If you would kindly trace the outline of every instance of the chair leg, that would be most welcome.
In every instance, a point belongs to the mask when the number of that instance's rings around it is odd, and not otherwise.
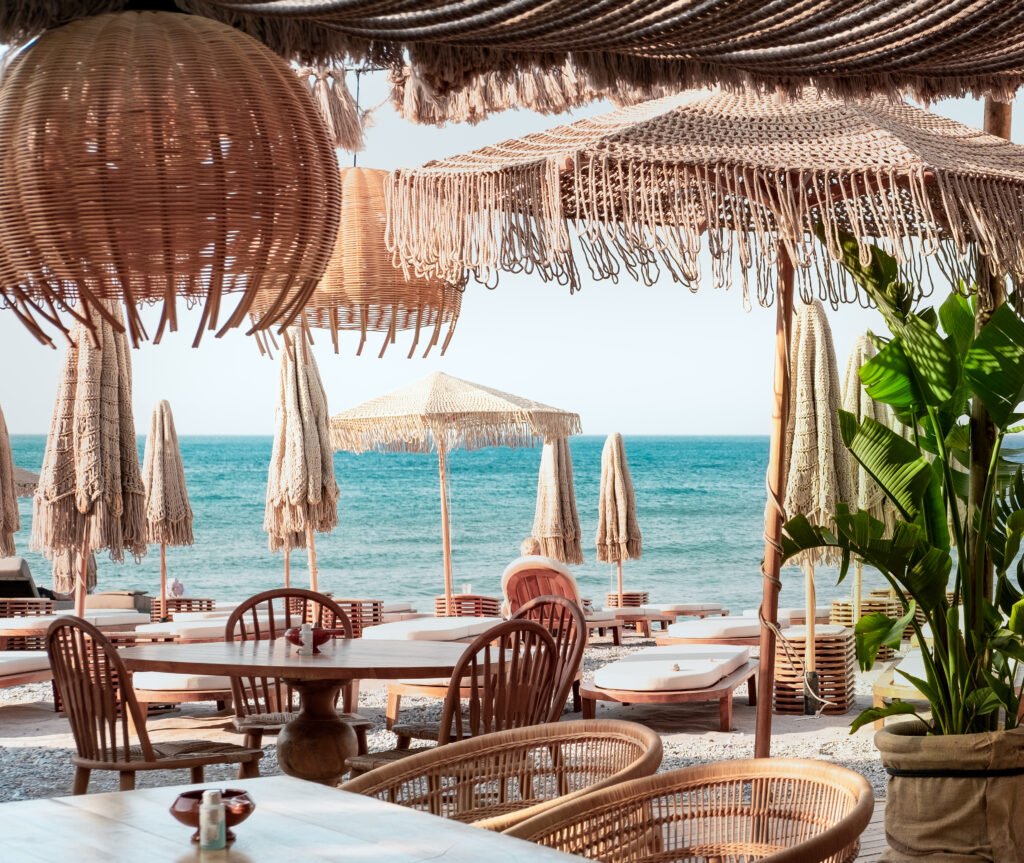
[[[399,714],[401,698],[400,694],[389,687],[387,696],[386,715],[386,727],[389,731],[397,720]]]
[[[397,736],[396,750],[406,750],[410,749],[411,743],[411,737],[403,734]]]
[[[572,712],[576,713],[581,712],[582,708],[580,693],[580,680],[573,681],[572,690]]]
[[[135,789],[136,783],[136,776],[135,771],[121,771],[119,774],[119,791],[131,791]]]
[[[353,729],[357,738],[357,751],[359,755],[364,755],[368,754],[368,749],[367,728],[364,726],[358,726]]]
[[[250,730],[245,732],[244,744],[245,748],[256,749],[262,748],[263,730],[261,729],[257,729],[255,730]]]
[[[75,771],[72,794],[79,795],[87,793],[91,772],[88,768],[77,767]]]
[[[239,766],[238,778],[242,779],[251,778],[258,778],[260,774],[259,771],[259,759],[254,758],[240,763]]]
[[[194,767],[190,767],[189,770],[193,782],[203,782],[203,764],[198,764]]]

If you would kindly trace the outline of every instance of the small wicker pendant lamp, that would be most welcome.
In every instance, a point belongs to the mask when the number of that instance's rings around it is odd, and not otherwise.
[[[306,326],[329,329],[337,353],[339,331],[358,331],[361,335],[357,353],[361,353],[369,331],[386,333],[379,355],[395,342],[397,331],[414,330],[409,356],[413,355],[424,333],[428,334],[425,355],[440,341],[443,355],[452,337],[461,306],[462,287],[433,277],[427,278],[405,273],[395,262],[385,243],[386,218],[385,183],[389,174],[383,170],[354,167],[341,169],[341,215],[334,252],[322,279],[305,305],[304,320]],[[261,294],[253,304],[253,318],[262,324],[268,305]],[[449,329],[441,342],[441,331],[446,324]]]
[[[156,337],[176,326],[175,297],[205,303],[199,331],[217,328],[223,295],[237,292],[239,300],[220,332],[242,323],[257,293],[265,297],[264,326],[297,314],[323,274],[336,238],[340,194],[335,153],[310,93],[285,61],[252,37],[206,17],[168,12],[130,11],[84,18],[46,32],[14,58],[0,83],[0,277],[0,307],[9,306],[40,341],[49,342],[46,325],[68,332],[60,313],[69,313],[94,331],[98,316],[110,317],[100,300],[122,300],[133,344],[146,337],[136,307],[144,301],[164,304]]]

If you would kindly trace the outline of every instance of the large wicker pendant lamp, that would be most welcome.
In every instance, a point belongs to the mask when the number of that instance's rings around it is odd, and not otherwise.
[[[256,40],[207,17],[157,11],[131,11],[88,17],[47,32],[17,55],[0,81],[0,306],[9,306],[41,341],[49,342],[48,327],[67,332],[66,312],[93,329],[98,316],[110,317],[100,300],[123,300],[132,342],[146,337],[136,307],[142,302],[164,304],[157,335],[176,326],[175,297],[205,304],[199,330],[234,327],[243,321],[257,293],[264,297],[264,326],[298,313],[321,277],[336,239],[340,196],[335,153],[311,95],[286,62]],[[232,310],[221,309],[224,294],[238,294]]]
[[[440,342],[442,355],[450,342],[461,307],[462,287],[433,277],[425,278],[402,271],[385,245],[386,217],[385,184],[388,172],[376,169],[354,167],[341,169],[341,213],[335,249],[323,277],[305,306],[304,321],[307,326],[329,329],[337,353],[340,331],[357,331],[361,335],[356,353],[361,353],[369,331],[385,333],[380,355],[394,342],[398,331],[414,331],[409,354],[410,358],[421,342],[426,339],[425,355]],[[269,305],[259,296],[253,307],[253,317],[261,322]]]

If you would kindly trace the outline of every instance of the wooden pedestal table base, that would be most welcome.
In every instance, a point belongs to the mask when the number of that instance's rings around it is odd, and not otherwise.
[[[582,719],[596,719],[596,701],[616,702],[626,706],[633,704],[675,704],[718,700],[720,704],[720,731],[732,731],[733,693],[737,687],[746,681],[749,705],[756,705],[756,674],[758,666],[756,661],[751,660],[713,686],[703,689],[648,691],[605,689],[590,683],[581,685],[582,709]]]
[[[277,758],[283,772],[296,777],[329,785],[337,785],[347,769],[345,761],[358,753],[357,738],[352,728],[338,716],[336,704],[341,685],[338,681],[286,679],[286,682],[300,693],[301,707],[299,714],[282,728],[277,737]]]

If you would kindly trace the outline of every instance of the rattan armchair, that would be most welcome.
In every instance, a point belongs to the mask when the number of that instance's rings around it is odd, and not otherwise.
[[[133,690],[128,683],[130,677],[116,648],[97,628],[82,620],[68,616],[55,620],[47,630],[46,644],[55,683],[61,694],[77,750],[72,759],[76,769],[73,788],[73,794],[86,794],[92,770],[110,770],[119,772],[119,790],[133,790],[138,771],[186,768],[190,770],[192,782],[203,782],[204,766],[211,764],[239,764],[242,777],[257,777],[262,750],[202,740],[151,741]],[[138,738],[137,745],[130,742],[133,725]]]
[[[830,763],[800,759],[759,759],[723,762],[673,771],[605,788],[561,804],[506,829],[505,833],[589,859],[613,860],[617,863],[718,863],[761,860],[780,863],[849,863],[858,856],[859,838],[871,818],[874,802],[870,785],[860,774]]]
[[[417,753],[401,761],[375,769],[342,785],[343,789],[496,831],[504,830],[551,807],[605,787],[653,774],[661,763],[662,743],[658,734],[639,724],[616,720],[580,720],[521,728],[484,735]]]

